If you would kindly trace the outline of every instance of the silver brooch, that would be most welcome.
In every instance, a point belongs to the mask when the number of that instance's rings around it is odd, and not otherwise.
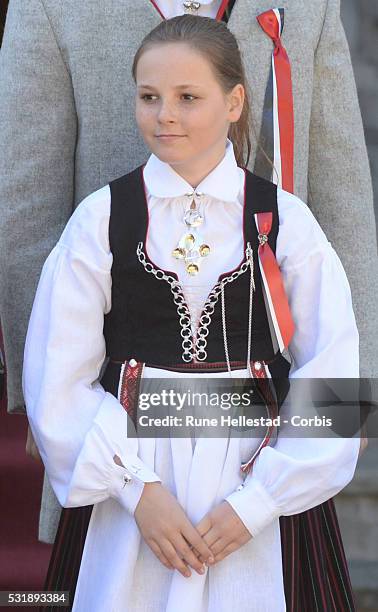
[[[199,272],[200,260],[210,254],[210,246],[204,242],[202,235],[198,232],[198,228],[203,224],[204,220],[203,214],[200,211],[192,194],[186,194],[194,199],[189,208],[184,212],[183,221],[187,227],[186,231],[182,234],[177,246],[173,249],[172,254],[174,258],[184,260],[187,274],[195,275]],[[203,194],[196,193],[196,197]]]
[[[200,8],[201,7],[201,3],[196,1],[184,1],[183,4],[185,12],[186,13],[192,14],[196,14]]]

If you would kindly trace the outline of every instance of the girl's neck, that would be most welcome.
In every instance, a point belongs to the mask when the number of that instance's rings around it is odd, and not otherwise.
[[[186,182],[190,184],[193,189],[196,189],[201,182],[216,168],[223,159],[225,155],[225,147],[222,149],[216,151],[214,155],[205,159],[198,158],[200,159],[191,160],[186,164],[170,164],[173,170],[183,178]]]

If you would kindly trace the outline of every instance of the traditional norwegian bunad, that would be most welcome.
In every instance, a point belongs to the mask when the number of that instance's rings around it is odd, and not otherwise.
[[[358,338],[347,280],[340,261],[305,204],[276,185],[238,167],[229,141],[224,158],[194,191],[172,168],[152,155],[144,168],[139,168],[89,196],[78,207],[45,264],[37,292],[26,344],[24,389],[30,422],[55,492],[64,508],[45,588],[70,590],[74,610],[155,611],[225,612],[235,607],[244,612],[267,610],[354,610],[344,553],[333,505],[323,503],[343,488],[353,476],[359,450],[359,439],[291,439],[266,433],[262,438],[238,438],[126,438],[142,383],[155,378],[205,377],[211,389],[218,379],[253,377],[267,384],[269,376],[290,377],[358,377]],[[159,479],[177,498],[194,525],[224,498],[230,503],[253,536],[250,541],[201,576],[193,572],[190,580],[160,564],[144,541],[132,516],[146,483]],[[199,271],[195,276],[187,273],[188,262],[171,256],[187,224],[193,202],[203,221],[200,232],[211,252],[198,261]],[[290,415],[291,405],[269,385],[272,395],[264,396],[269,409]],[[109,359],[100,384],[97,380],[105,356]],[[114,464],[114,453],[120,457],[124,467]]]

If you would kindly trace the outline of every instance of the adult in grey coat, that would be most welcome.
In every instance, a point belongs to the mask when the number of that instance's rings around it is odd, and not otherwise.
[[[8,377],[8,412],[24,412],[21,379],[24,340],[36,286],[44,260],[58,239],[75,206],[88,194],[144,162],[148,155],[134,121],[134,86],[130,70],[132,58],[143,36],[163,18],[153,0],[82,0],[78,3],[74,0],[10,0],[0,59],[0,205],[1,209],[0,240],[0,313],[3,327]],[[285,23],[282,40],[291,61],[294,102],[295,138],[294,193],[308,203],[341,258],[350,280],[361,341],[361,375],[377,375],[378,300],[376,236],[371,181],[361,119],[349,53],[339,14],[339,0],[281,0],[279,6],[285,8]],[[246,62],[247,76],[252,91],[254,123],[258,131],[262,121],[265,91],[271,64],[272,44],[257,22],[256,16],[276,6],[268,0],[235,0],[228,24],[237,37]],[[60,508],[45,478],[39,538],[46,542],[53,542]],[[159,7],[176,5],[176,13],[184,13],[183,3],[159,1]],[[253,171],[256,152],[256,139],[252,133],[253,148],[249,168]]]

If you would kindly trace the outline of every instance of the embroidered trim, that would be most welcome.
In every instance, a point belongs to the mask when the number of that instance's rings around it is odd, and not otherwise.
[[[265,362],[260,362],[251,362],[251,369],[253,377],[265,382],[260,383],[259,387],[260,391],[264,398],[268,418],[275,419],[278,415],[278,409],[277,400],[274,393],[273,394],[272,389],[268,376],[267,378],[266,366]],[[252,456],[247,462],[241,463],[241,470],[244,474],[248,474],[253,468],[253,464],[263,448],[268,445],[274,431],[275,425],[267,426],[265,436]]]
[[[131,365],[131,360],[124,362],[122,365],[119,378],[118,391],[118,400],[129,415],[135,424],[137,403],[139,394],[139,388],[144,366],[144,363],[140,362],[136,362],[134,366]]]
[[[207,337],[209,333],[209,327],[214,310],[220,295],[225,285],[234,281],[242,274],[246,272],[250,266],[250,259],[252,255],[251,243],[247,242],[247,246],[245,251],[246,259],[241,265],[239,269],[233,272],[216,283],[206,299],[199,321],[195,342],[193,341],[192,322],[189,309],[185,299],[182,287],[178,280],[171,275],[166,274],[163,270],[157,268],[151,263],[147,261],[146,255],[143,249],[143,242],[139,242],[136,251],[138,259],[148,273],[152,273],[158,280],[165,280],[170,286],[174,302],[177,307],[181,329],[182,345],[183,350],[182,357],[183,361],[187,363],[194,359],[198,361],[205,361],[207,358],[206,346],[207,348]]]
[[[144,364],[148,367],[161,369],[168,370],[176,372],[190,372],[192,371],[200,373],[218,372],[222,372],[227,373],[228,371],[226,362],[211,362],[201,363],[191,362],[193,363],[177,364],[168,364],[159,365],[148,363]],[[229,363],[233,370],[242,370],[246,369],[246,365],[244,361],[234,361]]]

